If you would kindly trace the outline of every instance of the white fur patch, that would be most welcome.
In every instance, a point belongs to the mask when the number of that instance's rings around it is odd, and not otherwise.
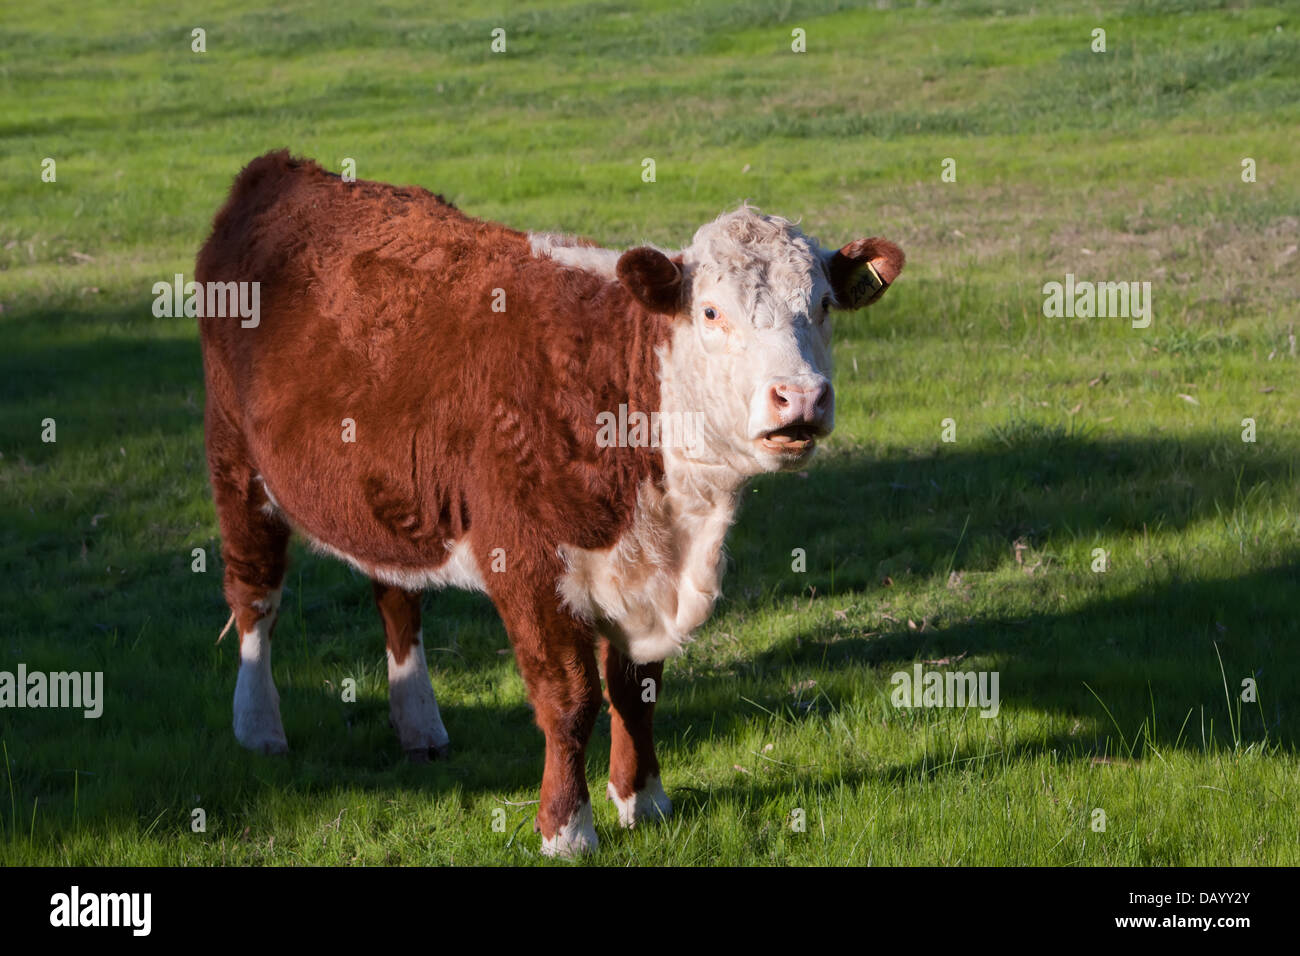
[[[593,246],[580,245],[576,237],[555,233],[529,233],[532,255],[537,258],[546,257],[566,266],[583,270],[599,276],[609,281],[615,281],[617,277],[616,268],[622,253],[616,250]]]
[[[324,542],[304,534],[309,544],[317,551],[343,560],[365,574],[386,584],[410,591],[449,587],[486,593],[486,585],[468,542],[464,540],[447,543],[448,558],[436,567],[411,569],[369,564]]]
[[[660,491],[648,480],[641,485],[631,525],[611,548],[592,550],[562,545],[559,550],[567,568],[557,587],[564,602],[584,619],[599,621],[602,633],[636,664],[660,661],[681,652],[699,626],[707,619],[721,590],[722,542],[734,516],[735,492],[719,490],[717,496],[697,496],[675,485],[673,467],[667,466],[668,491]],[[665,450],[666,465],[675,455]]]
[[[743,318],[746,325],[759,329],[785,325],[819,301],[823,294],[832,291],[822,261],[824,254],[814,239],[805,236],[795,224],[779,216],[764,215],[747,205],[721,216],[697,230],[683,258],[692,274],[693,298],[716,293],[726,296],[735,308],[733,318]]]
[[[266,600],[255,604],[255,608],[264,612],[252,630],[240,636],[240,665],[234,697],[234,733],[240,744],[248,749],[265,754],[287,754],[288,748],[279,710],[279,697],[272,679],[270,632],[278,610],[281,594],[278,589],[269,594]]]
[[[387,653],[390,703],[390,715],[403,750],[421,752],[445,750],[449,743],[449,736],[443,724],[428,671],[422,632],[417,632],[418,643],[412,647],[401,664],[397,664],[391,651]]]
[[[671,816],[672,804],[662,786],[660,778],[656,776],[647,778],[646,787],[627,798],[619,797],[612,782],[607,784],[607,796],[614,802],[618,812],[620,823],[624,828],[633,828],[639,822],[658,822]]]
[[[260,509],[263,513],[269,517],[282,517],[282,510],[271,491],[264,478],[261,474],[254,475],[254,480],[260,482],[268,501],[262,505]]]
[[[572,857],[593,852],[598,848],[599,843],[595,829],[592,809],[589,801],[584,801],[569,821],[564,824],[553,838],[543,838],[541,851],[544,856],[555,857]]]

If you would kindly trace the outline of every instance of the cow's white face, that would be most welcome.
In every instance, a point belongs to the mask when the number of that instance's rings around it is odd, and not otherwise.
[[[810,458],[819,439],[830,433],[834,424],[834,399],[831,383],[831,308],[834,298],[819,248],[788,221],[741,209],[701,228],[683,255],[685,278],[682,311],[690,332],[675,337],[674,346],[692,354],[695,377],[692,390],[711,451],[734,461],[743,473],[793,468]]]
[[[679,448],[685,458],[726,467],[744,476],[802,466],[834,426],[834,395],[831,383],[831,310],[837,306],[856,307],[875,300],[902,267],[902,253],[884,240],[864,240],[827,253],[789,221],[743,207],[699,229],[690,246],[671,259],[652,249],[631,250],[619,261],[618,274],[626,286],[646,305],[677,315],[671,345],[663,354],[663,411],[691,416],[693,428],[682,433],[696,440]],[[867,262],[875,263],[867,273],[860,274]]]

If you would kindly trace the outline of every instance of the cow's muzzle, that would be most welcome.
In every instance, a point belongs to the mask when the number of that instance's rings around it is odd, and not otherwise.
[[[801,457],[811,451],[817,440],[828,434],[833,410],[833,391],[829,381],[822,379],[809,386],[779,381],[767,387],[768,416],[775,426],[759,435],[757,441],[765,451],[785,457]]]

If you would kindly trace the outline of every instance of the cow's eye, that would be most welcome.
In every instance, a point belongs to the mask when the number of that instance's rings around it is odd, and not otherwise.
[[[829,311],[831,304],[831,296],[827,294],[823,297],[821,305],[822,311],[824,313]]]
[[[712,306],[704,309],[703,313],[706,319],[712,320],[716,320],[718,316],[717,312]]]

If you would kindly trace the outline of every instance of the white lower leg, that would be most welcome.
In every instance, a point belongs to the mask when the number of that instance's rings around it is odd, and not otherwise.
[[[387,652],[391,719],[403,749],[412,755],[445,754],[449,746],[449,736],[444,726],[429,675],[421,631],[416,634],[416,642],[399,665],[391,650]]]
[[[598,848],[599,842],[594,826],[592,809],[589,801],[584,801],[569,821],[565,823],[552,838],[543,837],[541,851],[544,856],[572,857],[593,852]]]
[[[267,754],[280,754],[289,751],[279,711],[279,697],[273,682],[271,668],[271,631],[281,599],[278,588],[256,605],[257,609],[264,612],[251,631],[240,635],[240,664],[234,698],[234,732],[239,743],[248,749]]]
[[[672,804],[663,788],[659,776],[647,778],[646,787],[624,798],[619,796],[612,782],[607,785],[607,795],[614,802],[619,814],[620,823],[623,827],[632,828],[639,822],[657,822],[671,816]]]

